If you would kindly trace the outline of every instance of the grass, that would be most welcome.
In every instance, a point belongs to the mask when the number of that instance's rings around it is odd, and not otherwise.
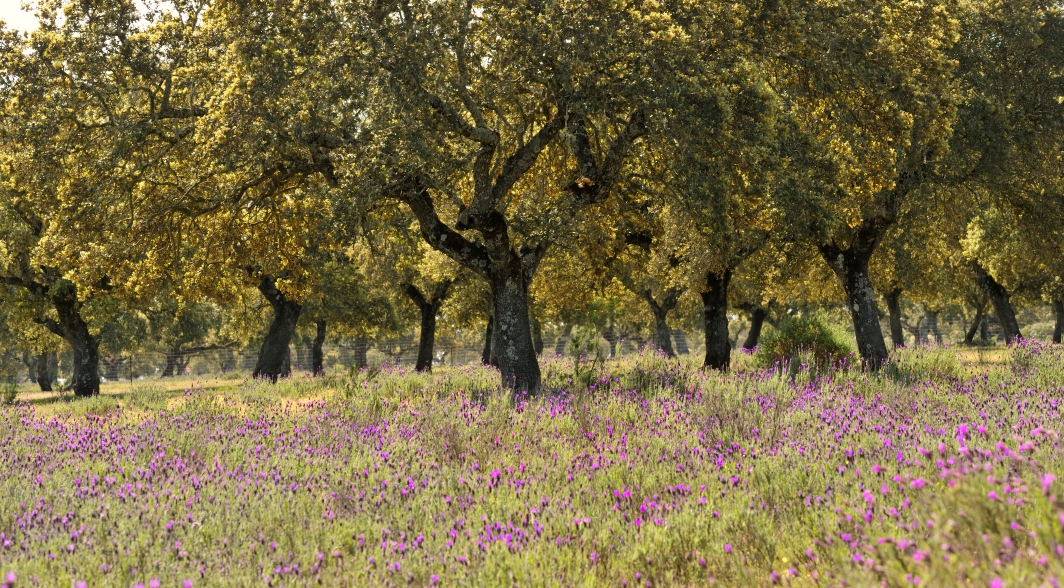
[[[425,375],[394,368],[323,378],[179,388],[141,387],[88,399],[40,405],[25,403],[0,409],[0,566],[20,586],[131,586],[155,581],[164,586],[460,585],[655,586],[668,585],[921,586],[1049,586],[1064,572],[1064,509],[1058,499],[1064,466],[1060,432],[1064,385],[1064,349],[1030,344],[989,361],[951,348],[900,350],[893,369],[870,375],[857,371],[758,371],[740,356],[732,374],[702,373],[688,364],[646,354],[600,365],[546,360],[543,396],[515,401],[496,386],[497,373],[481,367],[459,367]]]

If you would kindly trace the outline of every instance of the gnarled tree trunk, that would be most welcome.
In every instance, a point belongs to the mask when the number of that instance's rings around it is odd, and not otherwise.
[[[255,378],[267,378],[274,382],[280,377],[289,376],[291,372],[290,355],[290,344],[302,308],[299,304],[288,299],[276,286],[273,276],[263,275],[257,287],[270,304],[275,314],[269,330],[261,346],[257,363],[252,375]]]
[[[707,272],[701,294],[705,329],[705,356],[703,368],[725,371],[729,368],[731,346],[729,340],[727,312],[727,293],[732,271],[727,270],[722,273]]]
[[[884,294],[888,309],[890,328],[892,343],[895,348],[904,347],[905,341],[900,304],[901,288],[896,288]]]
[[[319,376],[324,374],[323,361],[324,361],[323,350],[323,346],[326,334],[326,320],[319,320],[315,322],[316,329],[316,333],[311,345],[311,365],[313,376]]]
[[[58,316],[58,321],[47,319],[42,322],[49,330],[63,338],[70,345],[73,355],[73,374],[71,380],[71,387],[77,397],[97,395],[100,388],[98,340],[91,334],[86,323],[80,314],[81,304],[78,300],[76,286],[65,280],[57,283],[52,287],[50,295]]]
[[[822,255],[841,282],[846,293],[860,356],[868,369],[876,370],[888,360],[888,353],[880,324],[874,290],[868,274],[868,265],[872,247],[851,247],[844,251],[833,246],[821,246]]]
[[[977,283],[990,300],[994,308],[997,319],[1002,328],[1006,344],[1010,344],[1016,339],[1022,336],[1012,307],[1009,298],[1009,292],[1000,284],[977,262],[973,261],[971,265],[976,275]]]

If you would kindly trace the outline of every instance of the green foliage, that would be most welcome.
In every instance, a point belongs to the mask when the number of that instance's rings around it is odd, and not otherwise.
[[[14,403],[17,397],[19,390],[18,383],[12,378],[8,378],[0,382],[0,404],[9,405]]]
[[[755,356],[759,365],[769,367],[789,362],[794,365],[795,360],[807,360],[809,364],[822,369],[847,356],[853,352],[837,331],[830,326],[822,317],[814,313],[804,313],[783,319],[777,328],[770,328],[762,336]]]

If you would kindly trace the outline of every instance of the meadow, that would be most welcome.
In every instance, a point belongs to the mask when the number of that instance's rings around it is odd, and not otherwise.
[[[470,365],[421,374],[396,366],[314,378],[301,375],[273,384],[251,381],[171,389],[137,385],[93,398],[52,402],[37,398],[0,409],[0,572],[7,586],[705,586],[1057,586],[1064,571],[1064,454],[1060,437],[1064,399],[1064,348],[1027,342],[989,357],[959,348],[921,348],[896,351],[892,365],[874,374],[848,368],[845,360],[821,368],[800,363],[758,370],[746,355],[729,375],[710,372],[648,352],[619,361],[545,359],[543,392],[534,398],[511,398],[493,369]]]

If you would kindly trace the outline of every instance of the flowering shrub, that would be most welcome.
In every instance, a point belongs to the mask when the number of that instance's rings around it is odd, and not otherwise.
[[[8,586],[69,586],[564,585],[766,585],[1019,586],[1052,585],[1064,571],[1064,510],[1059,500],[1064,470],[1060,433],[1064,372],[1060,363],[1029,375],[1006,369],[910,383],[855,371],[821,372],[817,378],[780,379],[769,372],[703,373],[651,355],[610,363],[588,390],[561,389],[564,360],[550,365],[557,391],[512,403],[505,392],[486,386],[498,376],[478,366],[425,375],[392,368],[345,377],[245,383],[238,389],[193,389],[171,398],[150,390],[53,406],[18,405],[0,409],[0,575]],[[628,382],[652,382],[653,388],[633,389]]]

